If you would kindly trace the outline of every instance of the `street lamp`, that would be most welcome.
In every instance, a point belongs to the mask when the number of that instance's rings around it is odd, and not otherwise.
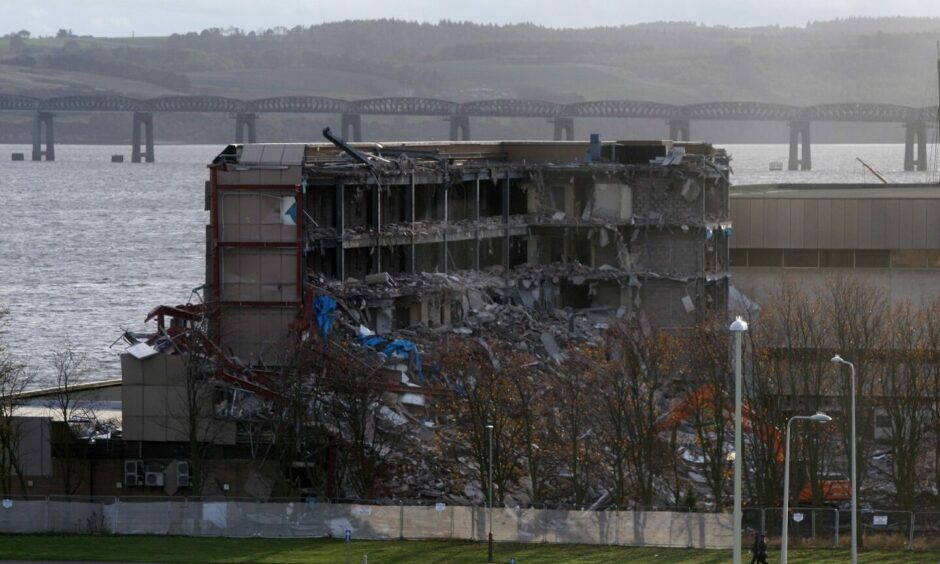
[[[787,421],[785,440],[785,460],[784,479],[783,502],[783,519],[781,535],[781,551],[780,564],[786,564],[788,561],[788,543],[789,501],[789,470],[790,448],[790,433],[791,425],[794,420],[807,420],[819,423],[826,423],[831,422],[832,418],[824,413],[816,413],[815,415],[807,416],[793,416]]]
[[[734,322],[730,325],[729,329],[735,336],[735,433],[734,488],[733,529],[734,538],[733,551],[733,564],[742,564],[742,540],[741,536],[742,522],[742,485],[743,463],[742,426],[742,334],[748,330],[748,325],[741,316],[737,316]]]
[[[493,495],[493,483],[492,479],[493,461],[493,432],[494,426],[490,424],[485,425],[488,435],[488,484],[489,488],[488,503],[488,518],[489,522],[488,531],[488,562],[493,562],[493,532],[492,517]]]
[[[851,504],[852,508],[851,515],[851,560],[852,564],[857,564],[858,559],[857,516],[857,460],[856,449],[857,445],[856,438],[856,372],[854,364],[845,360],[838,353],[830,361],[836,364],[849,365],[851,372],[851,455]]]

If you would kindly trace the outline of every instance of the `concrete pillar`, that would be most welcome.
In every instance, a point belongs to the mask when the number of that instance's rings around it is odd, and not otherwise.
[[[918,130],[917,149],[917,171],[927,171],[928,167],[927,145],[926,126],[922,121]]]
[[[153,114],[149,112],[135,112],[133,115],[132,146],[132,163],[140,163],[143,159],[149,163],[154,162]],[[143,132],[144,138],[140,139]],[[143,151],[141,145],[145,145]]]
[[[235,115],[236,121],[236,143],[257,143],[256,130],[256,122],[257,114],[244,112],[240,112]],[[245,134],[247,130],[247,141]]]
[[[470,141],[469,116],[452,116],[448,118],[450,126],[449,139],[452,141]]]
[[[506,286],[508,286],[508,281],[510,262],[510,173],[507,169],[502,192],[502,211],[504,226],[504,254],[503,258],[504,278]]]
[[[357,142],[362,141],[361,124],[361,114],[342,114],[341,130],[343,135],[343,140],[348,141]]]
[[[414,229],[415,217],[415,173],[410,174],[410,183],[405,192],[405,220],[411,227],[411,243],[405,248],[407,269],[412,274],[416,273],[415,234],[416,230]]]
[[[669,135],[669,140],[680,141],[689,141],[690,137],[690,121],[685,118],[669,119],[669,126],[670,130]]]
[[[789,123],[790,131],[790,140],[789,149],[788,170],[811,170],[812,161],[811,156],[810,125],[810,121],[794,121]],[[802,152],[800,152],[800,141],[802,141]]]
[[[924,122],[909,122],[905,124],[905,144],[904,167],[904,171],[911,171],[915,170],[915,165],[918,171],[927,171],[926,134],[926,126]],[[916,159],[914,151],[915,139],[917,148]]]
[[[54,113],[38,111],[34,114],[32,132],[32,161],[41,161],[44,155],[46,161],[55,161],[54,122]],[[45,141],[45,151],[42,150],[42,145]]]
[[[475,180],[474,195],[473,217],[475,228],[475,232],[473,250],[473,270],[480,271],[480,228],[479,224],[480,218],[480,179],[479,174]]]
[[[553,140],[558,141],[564,140],[571,141],[574,139],[574,129],[573,118],[569,117],[559,117],[549,121],[554,124],[554,133]]]
[[[380,243],[381,231],[381,191],[380,186],[377,182],[371,189],[372,210],[371,211],[371,226],[374,231],[375,237],[372,252],[372,261],[373,273],[382,272],[381,253],[382,248]]]
[[[344,240],[345,218],[344,210],[345,208],[345,187],[343,181],[338,181],[335,186],[335,222],[337,234],[336,267],[336,276],[338,280],[345,281]]]

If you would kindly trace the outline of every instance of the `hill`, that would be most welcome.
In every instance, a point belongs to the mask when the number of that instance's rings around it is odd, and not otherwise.
[[[802,28],[742,28],[710,27],[681,22],[584,29],[554,29],[525,24],[496,26],[444,21],[434,25],[391,20],[351,21],[250,32],[234,29],[213,29],[161,38],[30,38],[10,34],[0,45],[0,91],[41,94],[71,91],[106,90],[131,94],[176,92],[221,94],[244,98],[299,93],[354,98],[393,95],[433,96],[461,101],[502,96],[536,97],[557,101],[609,98],[647,99],[675,103],[746,99],[804,105],[837,101],[876,101],[909,105],[934,104],[936,80],[925,80],[934,70],[940,18],[861,18],[811,23]]]
[[[434,24],[387,20],[348,21],[256,31],[217,28],[165,37],[108,38],[74,37],[65,32],[54,38],[34,38],[24,31],[0,39],[0,92],[45,96],[104,91],[139,97],[186,93],[219,95],[245,99],[279,95],[316,95],[352,99],[388,96],[425,96],[461,101],[506,97],[532,98],[560,102],[622,98],[681,104],[727,100],[751,100],[798,105],[851,101],[923,106],[936,104],[936,42],[940,35],[940,18],[856,18],[810,23],[803,27],[728,28],[677,21],[585,29],[552,29],[529,24],[491,25],[444,21]],[[291,136],[289,122],[273,116],[264,118],[268,132]],[[0,140],[20,139],[26,126],[18,122]],[[165,120],[199,130],[194,121]],[[189,130],[170,136],[176,139],[193,139]],[[158,135],[166,135],[168,128],[162,125]],[[208,133],[199,140],[218,137]]]

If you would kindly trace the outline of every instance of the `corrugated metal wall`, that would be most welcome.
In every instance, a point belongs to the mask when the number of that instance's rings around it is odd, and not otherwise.
[[[793,249],[940,249],[940,199],[859,199],[738,197],[731,200],[731,213],[734,229],[731,246],[736,249],[756,248]]]

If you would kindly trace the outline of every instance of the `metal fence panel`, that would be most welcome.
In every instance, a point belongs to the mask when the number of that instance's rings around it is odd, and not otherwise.
[[[902,549],[910,547],[910,538],[912,514],[907,511],[859,510],[858,521],[862,536],[861,546],[874,549]],[[850,542],[850,534],[846,534],[846,542]]]
[[[823,547],[827,548],[837,546],[840,534],[840,530],[848,521],[843,521],[836,508],[826,507],[821,508],[801,507],[790,507],[789,511],[788,542],[789,547]],[[768,545],[779,546],[781,541],[780,536],[782,529],[782,508],[764,508],[764,519]]]
[[[940,512],[919,512],[914,515],[914,526],[911,537],[912,543],[911,548],[915,550],[936,550],[940,549]]]

